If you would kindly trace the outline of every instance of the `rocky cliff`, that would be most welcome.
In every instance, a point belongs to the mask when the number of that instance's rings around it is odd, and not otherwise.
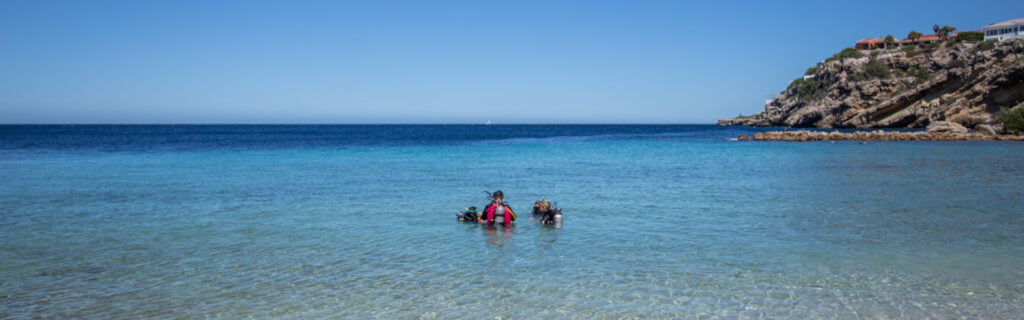
[[[769,101],[764,110],[752,116],[718,120],[721,125],[779,126],[833,128],[923,128],[936,121],[950,121],[971,128],[984,124],[1003,131],[1000,116],[1024,100],[1024,40],[997,42],[951,42],[858,52],[848,49],[808,70],[805,76],[793,81],[787,89]]]

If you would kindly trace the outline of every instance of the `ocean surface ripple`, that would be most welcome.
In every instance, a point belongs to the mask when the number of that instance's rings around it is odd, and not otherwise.
[[[379,126],[0,126],[0,318],[358,318],[478,319],[483,318],[573,319],[858,318],[1022,318],[1024,303],[1024,180],[1024,144],[989,142],[909,142],[837,143],[737,142],[728,139],[766,129],[696,125],[438,126]],[[457,222],[454,214],[468,205],[484,206],[486,190],[502,189],[521,219],[513,229],[493,228]],[[557,227],[538,224],[528,210],[541,197],[554,201],[565,211],[565,222]]]

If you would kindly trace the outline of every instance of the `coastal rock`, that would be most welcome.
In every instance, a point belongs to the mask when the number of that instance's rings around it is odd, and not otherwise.
[[[818,141],[841,141],[845,140],[858,141],[968,141],[989,140],[1012,141],[1024,141],[1024,136],[1018,135],[993,135],[959,132],[913,132],[879,131],[835,132],[830,132],[802,130],[794,131],[777,131],[759,132],[752,136],[742,135],[736,140],[745,141],[793,141],[797,142]]]
[[[977,132],[977,133],[991,136],[995,136],[999,134],[998,133],[993,126],[986,124],[977,124],[972,131],[973,132]]]
[[[766,103],[764,110],[754,115],[719,120],[718,125],[781,126],[829,128],[924,128],[934,122],[947,120],[971,129],[982,123],[996,128],[1004,111],[1024,101],[1024,40],[998,41],[991,49],[979,48],[977,43],[965,42],[949,42],[931,46],[879,49],[866,52],[860,58],[830,59],[815,66],[807,76],[796,79],[783,91]]]
[[[928,125],[926,131],[929,133],[945,133],[964,134],[968,132],[967,128],[963,126],[958,123],[946,121],[937,121]]]

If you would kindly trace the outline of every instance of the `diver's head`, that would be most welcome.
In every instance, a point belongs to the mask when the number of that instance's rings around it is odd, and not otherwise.
[[[499,200],[497,201],[503,200],[503,193],[501,190],[497,190],[492,194],[492,198],[495,200]]]

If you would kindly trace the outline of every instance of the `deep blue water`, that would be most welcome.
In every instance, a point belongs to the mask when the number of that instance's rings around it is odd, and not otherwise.
[[[739,132],[765,129],[750,129],[742,131],[732,128],[709,125],[449,125],[191,125],[54,125],[25,126],[0,125],[4,140],[0,142],[0,150],[107,151],[174,151],[291,149],[366,146],[445,146],[478,143],[514,143],[527,142],[531,139],[634,139],[665,138],[704,140],[713,140]]]
[[[547,318],[1023,318],[1024,309],[1024,169],[1024,144],[1008,142],[912,142],[832,143],[740,142],[727,139],[765,129],[684,125],[644,126],[386,126],[0,126],[0,318]],[[521,220],[509,231],[456,222],[455,213],[466,206],[486,203],[484,190],[502,189]],[[542,196],[564,208],[565,222],[559,227],[538,225],[527,211]]]

